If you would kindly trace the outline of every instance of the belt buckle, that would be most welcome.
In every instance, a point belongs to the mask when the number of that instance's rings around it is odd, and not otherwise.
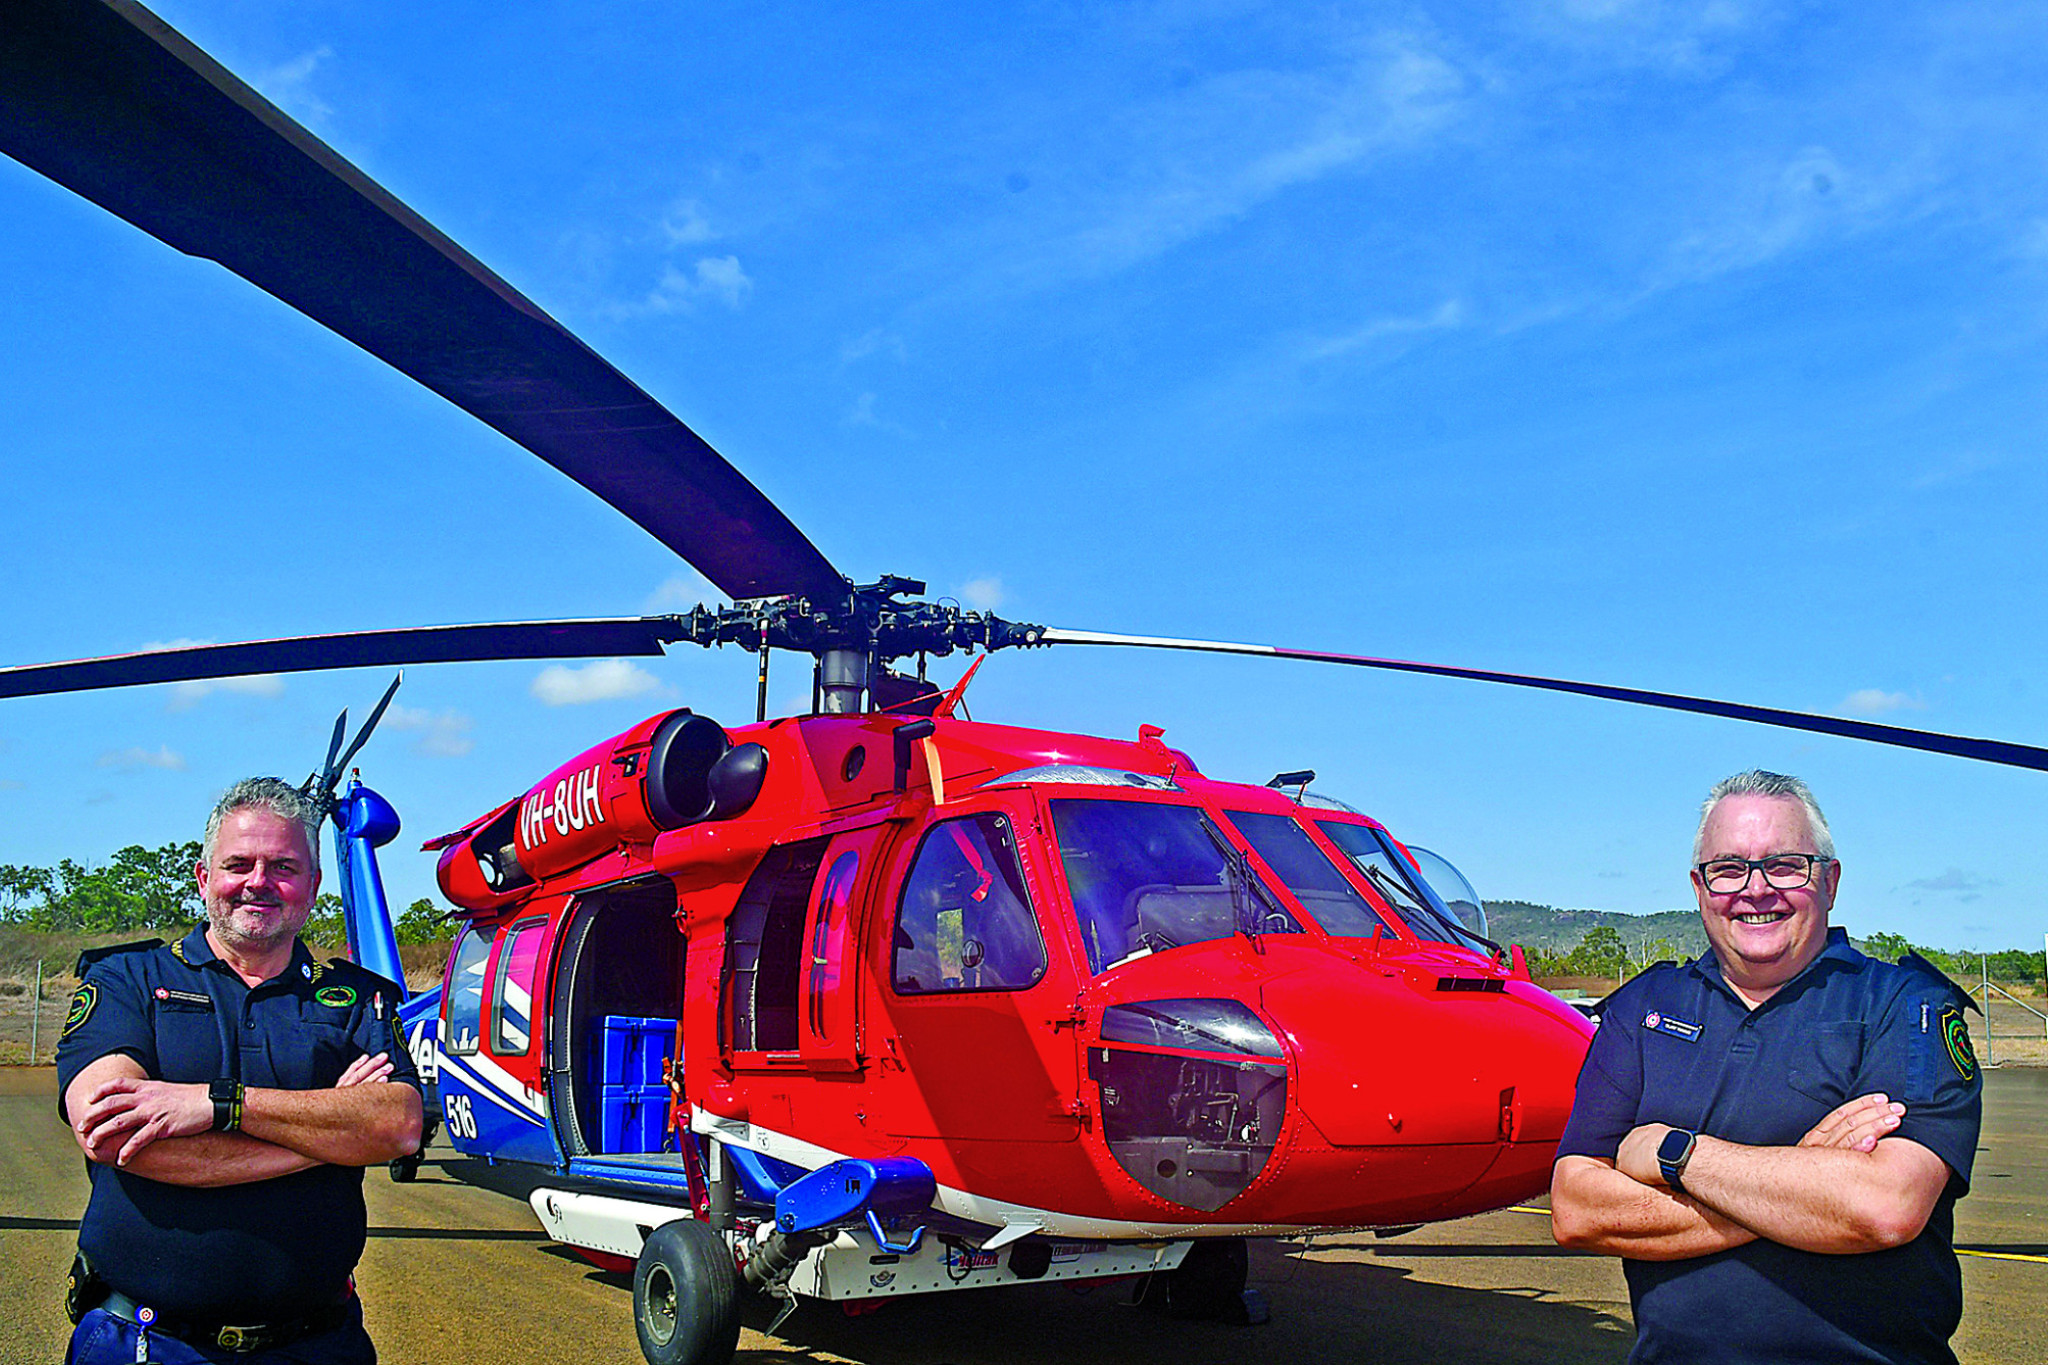
[[[237,1353],[244,1353],[256,1350],[261,1343],[256,1339],[259,1328],[228,1325],[220,1327],[216,1335],[216,1344],[222,1349]]]

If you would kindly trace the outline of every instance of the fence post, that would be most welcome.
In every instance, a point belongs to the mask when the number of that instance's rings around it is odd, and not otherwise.
[[[37,962],[34,987],[32,997],[32,1014],[30,1047],[28,1061],[29,1065],[37,1064],[39,1057],[39,1032],[41,989],[44,961],[39,958]]]
[[[1988,973],[1988,956],[1980,954],[1980,968],[1983,984],[1985,1044],[1985,1055],[1984,1062],[1987,1067],[1995,1064],[1991,1010],[1991,988]]]

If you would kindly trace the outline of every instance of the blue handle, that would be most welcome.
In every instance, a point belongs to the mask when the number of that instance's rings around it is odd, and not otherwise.
[[[924,1225],[919,1225],[912,1233],[907,1243],[899,1245],[888,1240],[876,1211],[870,1208],[866,1213],[867,1226],[878,1245],[885,1252],[900,1255],[913,1254],[919,1246],[925,1231]]]

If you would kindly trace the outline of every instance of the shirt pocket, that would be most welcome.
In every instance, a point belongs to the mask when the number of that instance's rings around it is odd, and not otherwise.
[[[297,1090],[331,1088],[349,1064],[361,1051],[346,1027],[308,1021],[295,1021],[279,1027],[269,1040],[269,1059],[276,1084],[281,1088]]]
[[[1848,1100],[1862,1066],[1865,1028],[1860,1020],[1818,1024],[1802,1032],[1789,1050],[1787,1062],[1787,1082],[1791,1088],[1831,1110]]]

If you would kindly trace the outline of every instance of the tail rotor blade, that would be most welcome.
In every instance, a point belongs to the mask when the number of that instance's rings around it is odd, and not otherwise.
[[[346,751],[339,760],[330,765],[328,786],[330,790],[353,758],[362,748],[384,713],[403,680],[403,674],[401,670],[393,679]]]
[[[1936,732],[1666,692],[1463,667],[1246,643],[1223,642],[1046,628],[1041,643],[1110,645],[1265,657],[1449,677],[1576,694],[1627,703],[1729,718],[2048,772],[2048,748]]]

